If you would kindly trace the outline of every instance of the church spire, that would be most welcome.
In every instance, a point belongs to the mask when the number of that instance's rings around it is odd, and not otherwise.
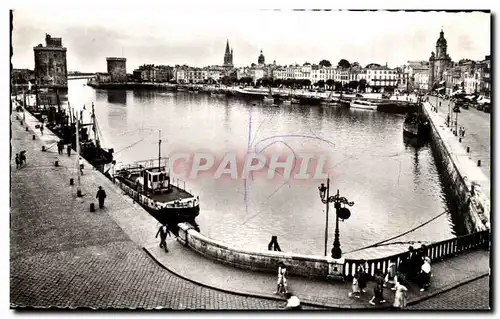
[[[230,51],[229,42],[227,38],[226,48],[225,52],[226,54],[230,54]]]

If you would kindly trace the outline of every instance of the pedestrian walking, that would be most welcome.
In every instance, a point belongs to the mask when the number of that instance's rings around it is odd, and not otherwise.
[[[103,186],[99,186],[98,189],[96,196],[96,197],[98,200],[99,204],[99,208],[102,209],[104,206],[104,202],[106,197],[106,193],[102,187]]]
[[[42,136],[43,135],[44,127],[43,122],[40,126],[40,130]]]
[[[299,298],[295,296],[290,293],[286,293],[285,296],[286,300],[287,298],[287,303],[285,307],[286,310],[297,310],[301,309],[301,305],[300,300]]]
[[[384,279],[384,287],[387,287],[388,285],[392,285],[391,290],[395,290],[395,286],[397,278],[397,273],[396,262],[392,260],[390,260],[388,266],[388,270],[386,275]]]
[[[19,155],[17,152],[15,158],[16,168],[18,169],[20,167],[21,163],[19,156]]]
[[[69,158],[71,155],[71,144],[68,144],[67,147],[67,154]]]
[[[407,284],[404,282],[396,282],[396,291],[394,300],[393,307],[399,310],[405,309],[406,305],[406,297],[408,289],[404,284]]]
[[[352,286],[352,292],[349,292],[348,296],[351,297],[353,297],[360,298],[360,294],[359,279],[360,276],[357,270],[353,277]]]
[[[62,140],[59,140],[57,144],[58,152],[59,155],[62,155],[63,153],[63,151],[64,145]]]
[[[420,279],[421,292],[428,290],[429,286],[430,286],[431,272],[430,258],[425,256],[424,263],[421,268]]]
[[[278,266],[278,274],[277,289],[274,294],[287,293],[287,277],[286,279],[287,274],[287,270],[285,264],[281,261]]]
[[[159,247],[162,248],[164,248],[165,252],[168,253],[168,250],[166,242],[167,232],[166,228],[163,224],[158,230],[158,231],[155,237],[156,239],[160,234],[160,243]]]
[[[83,175],[84,164],[82,159],[80,156],[79,160],[79,164],[81,175]]]
[[[367,275],[365,269],[366,269],[365,266],[366,261],[362,260],[360,265],[358,265],[357,271],[359,274],[358,283],[360,290],[361,293],[366,292],[367,280]]]
[[[21,166],[26,165],[26,157],[25,152],[27,151],[21,151],[19,156],[20,162],[20,167],[23,167]]]
[[[383,287],[384,281],[381,269],[377,269],[375,273],[374,279],[375,283],[374,291],[374,295],[369,302],[371,305],[375,305],[375,301],[376,301],[380,304],[385,303],[386,301],[383,296]]]

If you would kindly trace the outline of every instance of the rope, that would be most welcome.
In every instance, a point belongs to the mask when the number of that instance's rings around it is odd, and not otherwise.
[[[414,228],[401,234],[379,242],[368,246],[350,251],[346,253],[345,254],[354,252],[366,249],[375,247],[380,246],[385,243],[392,240],[403,236],[420,228],[428,224],[439,217],[447,213],[448,212],[444,211],[436,216]]]
[[[116,154],[117,154],[123,151],[131,148],[144,140],[146,138],[142,138],[142,139],[122,149],[116,152],[113,153]]]

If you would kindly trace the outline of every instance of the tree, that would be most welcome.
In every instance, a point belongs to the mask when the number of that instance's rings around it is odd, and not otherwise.
[[[341,59],[338,64],[339,67],[342,68],[346,69],[350,67],[350,65],[349,61],[345,59]]]
[[[320,66],[327,67],[331,67],[332,65],[330,61],[324,59],[320,61],[319,64]]]
[[[334,82],[334,85],[335,91],[340,91],[342,88],[342,83],[340,82]]]
[[[316,85],[321,88],[324,88],[325,84],[325,81],[323,80],[319,80],[321,81],[318,81]]]
[[[222,76],[221,83],[223,83],[225,85],[229,85],[231,81],[230,77],[228,76],[224,76],[223,78]]]
[[[366,91],[367,83],[366,79],[361,79],[358,83],[359,90],[363,92],[365,92]]]
[[[334,81],[333,79],[330,79],[326,80],[325,84],[326,82],[326,86],[327,84],[331,89],[334,85]]]
[[[358,83],[359,85],[358,81],[354,80],[352,81],[350,81],[349,84],[349,88],[353,89],[354,90],[358,88]]]
[[[304,81],[303,79],[302,85],[307,87],[311,86],[311,81],[309,79],[305,79]]]

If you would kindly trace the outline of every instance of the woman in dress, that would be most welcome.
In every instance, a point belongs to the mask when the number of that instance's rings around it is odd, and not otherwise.
[[[401,282],[397,281],[396,284],[396,291],[393,306],[398,309],[400,310],[405,308],[406,306],[406,295],[408,290],[406,286],[404,286]]]

